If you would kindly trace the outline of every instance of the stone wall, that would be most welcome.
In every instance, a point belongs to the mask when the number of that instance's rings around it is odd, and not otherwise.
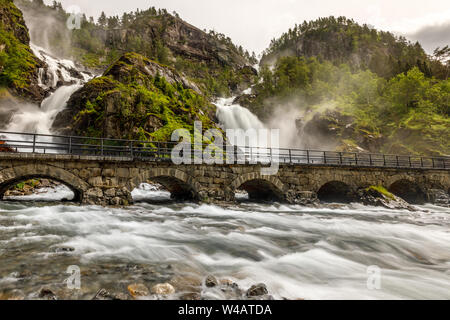
[[[448,194],[450,183],[449,170],[399,169],[391,169],[293,165],[282,165],[277,175],[271,176],[262,176],[260,165],[175,165],[169,162],[142,162],[124,158],[107,158],[61,155],[0,154],[0,196],[13,184],[30,178],[43,177],[64,183],[74,191],[77,200],[88,204],[111,205],[126,205],[132,203],[131,191],[143,182],[157,182],[165,186],[177,198],[187,198],[207,202],[233,201],[236,189],[245,189],[252,195],[265,195],[293,203],[306,203],[315,199],[320,189],[328,183],[337,181],[346,185],[349,190],[355,192],[359,189],[373,185],[382,186],[388,189],[395,183],[401,182],[415,186],[425,194],[432,190],[433,198],[438,189]]]

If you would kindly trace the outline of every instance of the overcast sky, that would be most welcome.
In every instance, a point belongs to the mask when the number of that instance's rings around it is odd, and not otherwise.
[[[212,29],[230,36],[236,44],[240,44],[245,48],[258,54],[268,46],[272,38],[277,37],[296,23],[332,15],[336,16],[344,15],[361,23],[368,23],[379,29],[405,35],[412,40],[419,40],[429,52],[438,46],[443,46],[450,43],[450,0],[444,0],[330,0],[179,0],[59,0],[65,8],[75,4],[89,16],[98,17],[102,10],[108,15],[120,14],[137,8],[146,9],[151,6],[159,8],[165,8],[170,12],[177,11],[184,20],[202,29]],[[47,3],[53,2],[46,0]]]

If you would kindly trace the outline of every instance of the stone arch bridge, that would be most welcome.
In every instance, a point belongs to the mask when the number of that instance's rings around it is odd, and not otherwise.
[[[131,191],[142,183],[155,182],[162,184],[169,190],[174,198],[196,200],[206,202],[234,202],[236,190],[246,190],[250,198],[266,200],[274,199],[294,203],[303,203],[318,197],[323,200],[333,200],[333,197],[349,197],[358,189],[373,185],[381,186],[413,203],[431,200],[430,190],[442,190],[448,194],[450,190],[450,180],[449,169],[403,168],[360,167],[342,165],[312,164],[280,164],[278,174],[267,176],[261,174],[261,165],[244,164],[222,165],[177,165],[166,161],[142,161],[128,157],[114,157],[27,153],[0,153],[0,198],[13,184],[33,178],[47,178],[61,182],[74,191],[76,201],[87,204],[110,205],[126,205],[132,203]]]

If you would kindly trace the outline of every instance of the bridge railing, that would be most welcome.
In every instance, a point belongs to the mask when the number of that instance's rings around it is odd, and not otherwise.
[[[173,142],[159,142],[72,136],[35,134],[29,133],[0,132],[0,152],[23,153],[56,154],[78,155],[108,157],[126,157],[144,161],[171,161],[171,155],[173,148],[179,143]],[[227,147],[223,152],[226,163],[244,164],[248,163],[255,164],[261,163],[266,164],[275,162],[280,164],[305,165],[350,166],[359,167],[421,168],[428,169],[450,169],[450,157],[432,157],[344,152],[276,148],[246,147]],[[191,158],[197,157],[192,146]],[[200,150],[204,150],[207,145],[198,146]]]

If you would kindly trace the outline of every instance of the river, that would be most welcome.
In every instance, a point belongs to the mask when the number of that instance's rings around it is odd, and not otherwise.
[[[203,282],[208,275],[236,282],[244,291],[254,284],[265,283],[271,296],[278,299],[450,299],[450,221],[447,209],[431,205],[419,206],[417,212],[387,210],[379,207],[365,207],[359,204],[341,205],[323,205],[315,208],[273,203],[263,204],[244,202],[226,207],[188,203],[139,203],[127,208],[108,208],[62,204],[55,202],[32,202],[38,195],[20,202],[6,201],[0,203],[0,291],[5,295],[21,295],[28,299],[35,299],[43,287],[50,288],[60,299],[90,299],[102,288],[115,293],[126,293],[129,284],[140,283],[149,288],[158,283],[171,282],[177,291],[166,299],[185,298],[185,294],[194,292],[206,299],[241,299],[241,295],[219,287],[207,288]],[[168,198],[168,193],[147,187],[133,192],[134,199],[141,201]],[[77,265],[81,271],[81,290],[69,290],[64,280],[68,278],[67,267]],[[367,285],[369,266],[378,266],[381,272],[378,290]],[[61,188],[40,196],[50,200],[66,196],[67,189]],[[145,299],[156,299],[153,295]]]

